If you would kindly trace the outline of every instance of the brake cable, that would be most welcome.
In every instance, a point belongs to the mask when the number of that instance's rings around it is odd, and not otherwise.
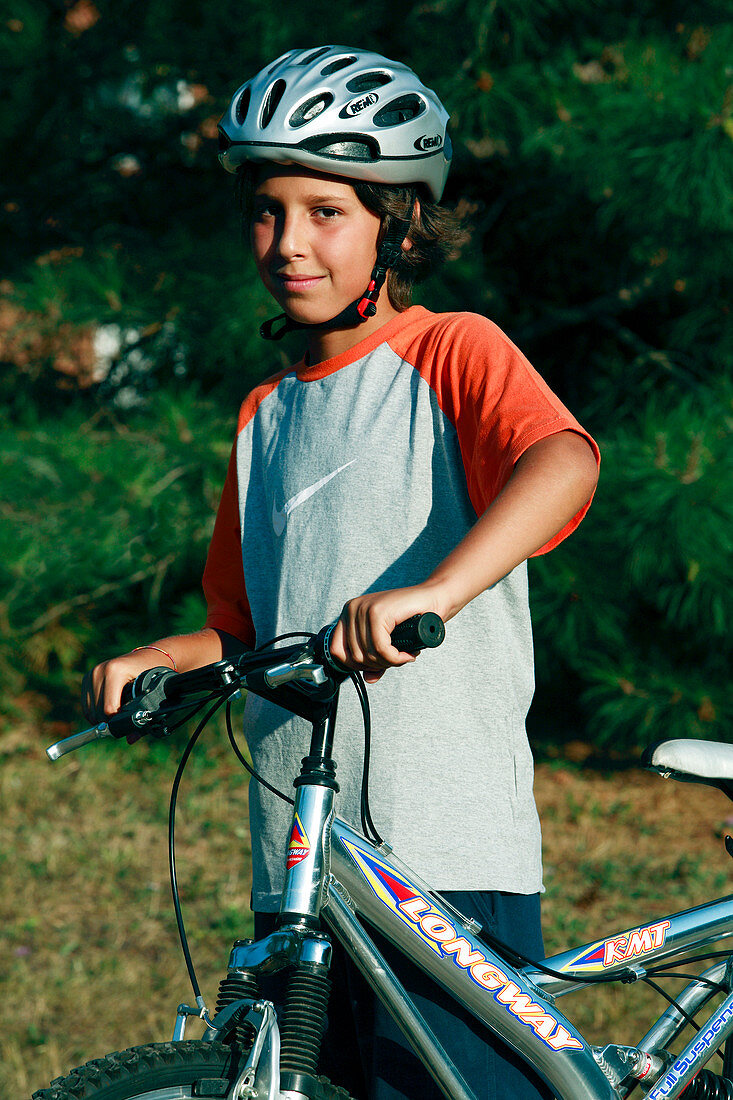
[[[294,805],[294,800],[276,788],[260,775],[247,760],[237,744],[231,721],[231,708],[233,699],[230,697],[227,701],[225,720],[229,742],[238,760],[249,774],[266,789],[291,806]],[[309,641],[316,637],[313,633],[305,632],[287,632],[271,639],[254,648],[251,652],[256,653],[273,646],[278,642],[298,638],[302,638]]]
[[[673,997],[656,982],[646,975],[640,979],[671,1005],[680,1015],[687,1025],[691,1027],[697,1034],[701,1030],[694,1018],[683,1009],[677,1000]],[[679,977],[688,980],[692,979],[712,987],[713,991],[723,991],[723,987],[706,979],[696,976],[676,974],[667,974],[666,977]],[[715,1051],[724,1062],[724,1056],[719,1049]],[[697,1011],[704,1007],[700,1005]]]
[[[360,801],[360,813],[362,830],[365,836],[379,846],[384,843],[375,826],[370,811],[368,790],[371,747],[371,717],[368,696],[361,672],[351,669],[348,674],[356,690],[362,713],[364,733],[364,747]],[[239,761],[251,776],[269,791],[290,805],[294,804],[293,799],[281,792],[261,776],[246,759],[237,745],[231,724],[231,701],[227,704],[226,717],[227,731],[230,743]],[[317,635],[304,632],[289,632],[271,639],[256,647],[252,652],[258,652],[274,645],[278,642],[296,638],[303,638],[309,641],[313,640]]]
[[[303,638],[308,640],[312,640],[317,636],[310,632],[287,632],[271,639],[255,647],[251,652],[256,653],[268,648],[274,645],[278,642],[290,639],[299,638]]]
[[[364,748],[361,791],[360,796],[360,811],[362,830],[365,836],[380,846],[384,843],[373,822],[370,811],[368,790],[371,747],[371,715],[367,691],[361,673],[356,670],[349,674],[358,696],[362,712],[364,732]]]
[[[178,792],[184,771],[192,751],[202,731],[225,702],[226,698],[219,698],[200,721],[190,738],[181,757],[172,786],[169,807],[169,825],[168,829],[169,851],[169,871],[174,909],[180,942],[188,974],[196,1001],[203,1013],[205,1009],[195,969],[190,951],[183,918],[178,887],[175,852],[175,816]]]
[[[290,805],[294,805],[294,800],[290,797],[277,789],[261,776],[246,759],[236,742],[231,720],[231,714],[232,698],[227,700],[225,717],[227,732],[232,749],[240,762],[246,770],[255,780],[272,793]]]

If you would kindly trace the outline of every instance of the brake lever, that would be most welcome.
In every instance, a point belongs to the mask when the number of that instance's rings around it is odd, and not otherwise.
[[[158,713],[163,704],[175,698],[178,693],[182,696],[199,692],[229,692],[233,698],[243,682],[235,665],[230,660],[224,659],[211,665],[181,673],[164,666],[149,669],[140,674],[130,686],[132,696],[120,710],[95,727],[79,732],[52,745],[45,751],[52,761],[91,742],[111,737],[117,739],[136,734],[135,740],[148,732],[164,738],[169,732],[165,715]]]
[[[322,664],[314,659],[313,653],[306,648],[301,657],[294,661],[284,662],[272,666],[265,671],[263,675],[265,683],[269,688],[277,688],[287,683],[304,684],[319,686],[327,682],[327,676]]]
[[[62,756],[94,741],[114,737],[106,723],[102,723],[96,726],[72,735],[53,744],[46,749],[46,754],[53,763]]]
[[[53,761],[94,741],[110,738],[119,739],[144,728],[154,721],[156,710],[166,701],[165,684],[171,677],[177,675],[171,669],[160,667],[148,670],[139,676],[132,687],[133,693],[136,689],[142,693],[134,697],[117,713],[108,717],[106,721],[95,726],[72,735],[53,744],[46,749],[47,756]],[[165,724],[161,721],[158,732],[163,736],[168,732]]]

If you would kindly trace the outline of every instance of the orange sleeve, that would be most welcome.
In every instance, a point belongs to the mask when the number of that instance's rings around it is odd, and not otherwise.
[[[203,575],[203,587],[208,609],[206,625],[235,636],[247,645],[255,646],[255,632],[245,587],[238,502],[235,443],[231,456]]]
[[[452,314],[433,338],[440,344],[426,349],[430,384],[434,386],[441,408],[456,427],[470,498],[477,515],[482,515],[507,482],[520,456],[537,441],[559,432],[572,429],[587,440],[600,463],[600,453],[596,443],[548,386],[523,355],[498,327],[482,316],[470,314]],[[543,554],[553,548],[576,528],[589,508],[592,496],[570,522],[536,553]]]
[[[249,646],[256,645],[256,633],[247,594],[244,573],[237,473],[237,441],[235,438],[203,576],[203,587],[208,609],[206,625],[233,635]],[[237,436],[255,415],[263,399],[269,395],[291,368],[285,368],[262,382],[249,393],[239,411]]]

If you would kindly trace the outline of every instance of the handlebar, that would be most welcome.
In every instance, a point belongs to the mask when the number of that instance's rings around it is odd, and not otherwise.
[[[132,698],[104,722],[59,741],[45,749],[49,759],[53,761],[94,741],[150,732],[165,736],[174,707],[193,707],[204,699],[233,697],[241,687],[269,697],[276,693],[283,698],[281,705],[298,713],[298,702],[305,695],[315,699],[331,697],[351,671],[340,664],[330,653],[329,640],[336,623],[331,623],[305,642],[281,647],[270,646],[186,672],[177,673],[169,668],[152,668],[141,674],[132,685]],[[414,653],[441,645],[445,635],[445,628],[440,616],[432,612],[416,615],[395,627],[391,635],[392,644],[401,651]]]

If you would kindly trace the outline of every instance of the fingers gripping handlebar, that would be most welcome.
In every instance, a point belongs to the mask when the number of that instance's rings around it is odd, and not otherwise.
[[[417,614],[395,627],[391,634],[392,644],[398,649],[404,652],[417,652],[425,648],[435,648],[441,644],[445,636],[445,626],[439,615],[433,612],[428,612],[421,614]]]
[[[393,646],[402,652],[416,653],[426,648],[434,648],[441,644],[445,635],[445,627],[441,617],[432,611],[414,615],[396,626],[391,633],[390,640]],[[322,629],[316,637],[316,655],[334,670],[340,672],[344,671],[344,666],[330,653],[329,642],[336,623],[333,623]],[[347,675],[350,670],[346,669]]]
[[[307,642],[278,648],[270,646],[179,674],[166,667],[147,669],[123,692],[123,707],[98,725],[55,743],[45,751],[52,762],[92,741],[110,738],[136,739],[148,732],[165,736],[176,706],[175,716],[180,717],[179,707],[193,707],[202,699],[231,697],[242,687],[257,693],[281,692],[283,706],[293,710],[292,701],[300,693],[321,693],[330,687],[334,691],[351,670],[343,668],[330,654],[328,640],[335,624],[330,624]],[[440,645],[445,637],[445,626],[437,614],[430,612],[410,618],[396,627],[391,635],[392,644],[401,651],[413,653]]]
[[[147,670],[123,690],[123,706],[117,714],[108,716],[105,722],[73,735],[50,746],[46,750],[48,757],[52,761],[93,741],[109,738],[120,738],[128,735],[137,728],[141,736],[145,726],[151,721],[156,709],[166,701],[165,680],[176,675],[170,668],[159,667]]]
[[[179,674],[167,667],[156,667],[145,671],[123,690],[123,704],[118,712],[107,717],[105,722],[51,745],[46,751],[49,758],[53,761],[93,741],[111,738],[120,739],[125,737],[131,742],[148,733],[164,736],[169,732],[168,725],[173,716],[172,705],[181,703],[185,706],[194,707],[198,699],[215,696],[224,697],[235,694],[244,680],[237,672],[233,663],[226,659],[213,664]]]

